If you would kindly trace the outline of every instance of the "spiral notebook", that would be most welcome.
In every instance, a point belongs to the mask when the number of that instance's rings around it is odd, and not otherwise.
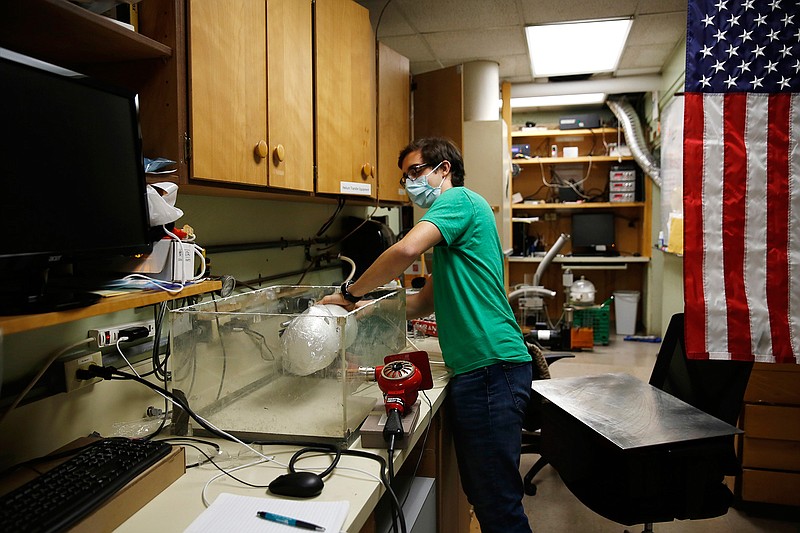
[[[324,527],[326,533],[337,533],[341,531],[349,510],[349,501],[326,501],[312,502],[263,498],[221,493],[208,508],[196,518],[184,533],[234,532],[239,533],[296,533],[301,530],[294,527],[267,521],[257,517],[257,512],[264,511],[294,518]]]

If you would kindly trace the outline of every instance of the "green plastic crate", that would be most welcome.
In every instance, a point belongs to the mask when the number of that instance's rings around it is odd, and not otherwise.
[[[613,297],[605,301],[602,305],[585,308],[575,308],[573,319],[574,326],[589,327],[593,327],[593,340],[595,345],[609,345],[609,339],[610,309]]]

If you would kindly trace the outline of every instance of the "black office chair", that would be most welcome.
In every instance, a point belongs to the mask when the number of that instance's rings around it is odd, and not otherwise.
[[[731,425],[736,426],[742,407],[744,395],[753,365],[752,361],[693,360],[686,357],[683,313],[672,315],[648,383]],[[734,438],[732,434],[726,455],[720,458],[722,473],[717,483],[710,482],[706,487],[693,487],[695,496],[683,498],[684,507],[675,518],[682,519],[699,519],[717,517],[725,514],[733,500],[733,494],[723,482],[723,476],[735,476],[741,472],[741,464],[736,455]],[[645,531],[652,531],[652,523],[645,523]]]
[[[541,423],[541,399],[532,393],[528,407],[523,428],[521,454],[534,454],[541,455],[541,435],[540,431]],[[555,353],[545,352],[538,345],[525,341],[532,358],[533,372],[533,380],[550,379],[549,366],[560,359],[567,358],[573,358],[574,354],[564,353]],[[544,457],[540,457],[528,471],[523,479],[525,495],[536,495],[537,488],[532,479],[549,463]]]

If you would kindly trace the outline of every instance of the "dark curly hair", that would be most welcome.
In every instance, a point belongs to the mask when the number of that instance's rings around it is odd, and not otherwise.
[[[463,160],[461,153],[457,146],[449,139],[438,137],[431,137],[418,139],[413,141],[400,152],[398,160],[398,167],[402,169],[403,162],[407,155],[411,153],[420,150],[423,162],[435,165],[445,160],[450,163],[451,182],[453,186],[463,186],[465,175]]]

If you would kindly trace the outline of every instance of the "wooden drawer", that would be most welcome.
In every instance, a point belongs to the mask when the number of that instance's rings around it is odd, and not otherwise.
[[[745,501],[770,503],[796,506],[800,505],[800,473],[792,473],[745,469],[742,473],[741,498]]]
[[[754,438],[800,441],[800,407],[746,404],[744,408],[743,428],[747,437]]]
[[[750,376],[743,402],[759,403],[757,402],[797,405],[800,405],[800,365],[756,363]]]
[[[743,439],[742,466],[746,468],[759,468],[796,471],[800,472],[800,441],[764,439],[754,438],[746,436]]]

